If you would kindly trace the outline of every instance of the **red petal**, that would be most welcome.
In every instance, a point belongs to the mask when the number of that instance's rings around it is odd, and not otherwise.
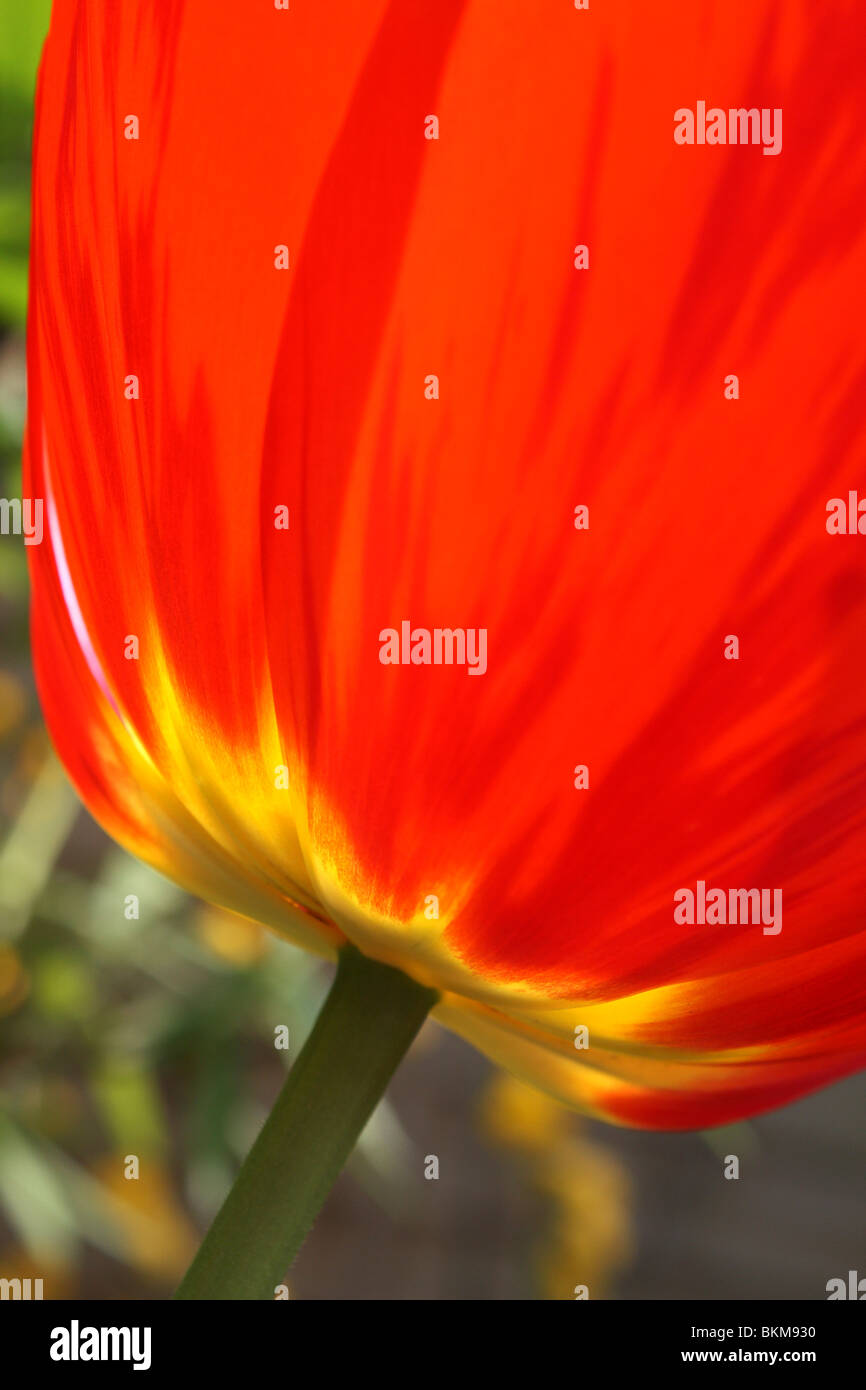
[[[186,814],[260,881],[309,906],[317,896],[363,949],[476,1002],[465,1017],[510,1022],[517,1043],[547,1009],[609,1008],[632,1063],[598,1061],[600,1106],[641,1123],[702,1123],[784,1099],[863,1062],[864,999],[845,984],[863,970],[866,583],[856,538],[826,534],[826,502],[856,487],[864,469],[864,33],[858,5],[839,3],[830,15],[758,0],[733,19],[727,7],[552,7],[539,19],[520,3],[375,4],[247,14],[202,0],[182,7],[58,6],[41,81],[31,338],[34,487],[51,497],[79,619],[77,671],[87,702],[109,702]],[[698,100],[784,110],[784,150],[675,145],[673,111]],[[701,879],[714,887],[783,889],[784,930],[677,925],[672,895]],[[401,625],[486,629],[489,668],[381,666],[379,633]],[[41,680],[51,683],[57,646],[72,641],[57,597],[63,560],[56,545],[34,560]],[[291,766],[292,795],[275,802],[273,763]],[[90,715],[80,710],[73,740],[95,741]],[[126,113],[140,114],[142,139],[122,140]],[[141,375],[141,401],[123,400],[126,373]],[[292,270],[274,271],[273,246],[290,245]],[[290,507],[291,531],[274,530],[273,506]],[[140,662],[123,659],[128,633],[141,637]],[[590,530],[573,529],[575,505],[590,507]],[[575,765],[589,765],[590,790],[574,790]],[[590,269],[573,268],[577,243],[590,246]],[[740,376],[741,399],[724,399],[727,374]],[[440,140],[422,138],[427,115],[439,116]],[[740,661],[722,656],[729,633],[740,638]],[[440,400],[424,398],[429,374],[440,377]],[[61,684],[46,701],[56,730]]]

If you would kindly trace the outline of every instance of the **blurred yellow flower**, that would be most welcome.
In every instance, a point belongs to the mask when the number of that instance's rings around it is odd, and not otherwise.
[[[630,1204],[630,1185],[624,1166],[606,1149],[578,1135],[568,1140],[537,1164],[532,1176],[536,1187],[552,1202],[553,1218],[549,1231],[536,1250],[536,1274],[543,1297],[556,1300],[575,1299],[577,1289],[584,1286],[590,1299],[606,1298],[615,1277],[628,1262],[633,1250]]]
[[[562,1106],[541,1092],[504,1072],[498,1072],[486,1090],[482,1099],[480,1116],[484,1130],[492,1139],[504,1147],[526,1153],[544,1153],[570,1133],[570,1115]]]
[[[503,1072],[495,1077],[482,1098],[480,1116],[483,1131],[500,1146],[513,1152],[523,1164],[527,1180],[548,1202],[549,1221],[534,1250],[533,1261],[537,1286],[543,1298],[558,1300],[587,1296],[594,1299],[605,1297],[616,1274],[627,1264],[632,1252],[630,1185],[625,1169],[607,1149],[584,1138],[580,1122],[557,1102]],[[576,1290],[586,1288],[587,1295],[577,1295]]]
[[[152,1157],[141,1158],[138,1178],[126,1178],[127,1156],[115,1153],[99,1161],[93,1171],[112,1197],[112,1213],[126,1240],[129,1264],[157,1280],[172,1282],[184,1271],[198,1245],[198,1236],[179,1202],[170,1176],[164,1164]]]
[[[240,967],[251,966],[262,958],[268,947],[267,933],[259,924],[216,908],[204,907],[196,914],[194,926],[197,935],[215,954],[228,963]]]

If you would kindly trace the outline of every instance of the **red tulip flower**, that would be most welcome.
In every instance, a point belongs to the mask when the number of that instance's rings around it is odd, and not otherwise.
[[[35,154],[28,491],[46,502],[45,542],[32,550],[34,648],[43,707],[58,750],[92,813],[123,845],[194,892],[332,957],[346,945],[425,1002],[440,1020],[519,1074],[590,1114],[649,1128],[709,1127],[780,1104],[866,1064],[866,680],[866,350],[865,36],[859,3],[636,5],[501,0],[237,5],[57,0],[40,78]]]

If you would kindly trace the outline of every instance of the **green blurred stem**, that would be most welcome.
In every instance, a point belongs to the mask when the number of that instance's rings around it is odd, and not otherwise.
[[[364,1126],[438,995],[394,968],[375,962],[348,945],[341,951],[336,978],[312,1032],[291,1071],[266,1122],[175,1296],[183,1300],[272,1299]]]

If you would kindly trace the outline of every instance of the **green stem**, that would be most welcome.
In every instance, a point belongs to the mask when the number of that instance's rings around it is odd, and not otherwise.
[[[398,970],[376,962],[347,945],[341,952],[336,978],[312,1032],[291,1071],[266,1122],[175,1296],[184,1300],[272,1299],[378,1100],[437,996]]]

